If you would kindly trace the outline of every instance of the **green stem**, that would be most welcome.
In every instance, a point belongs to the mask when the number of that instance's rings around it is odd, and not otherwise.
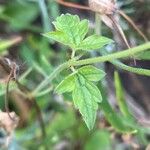
[[[99,13],[95,13],[95,32],[97,35],[101,35],[101,17]]]
[[[150,70],[148,69],[139,68],[135,68],[130,66],[128,66],[119,61],[115,60],[110,62],[111,63],[117,67],[123,70],[134,73],[141,75],[150,76]]]
[[[47,32],[51,30],[51,26],[49,22],[50,22],[50,21],[47,9],[46,5],[45,0],[38,0],[39,6],[41,10],[42,15],[42,19],[44,30],[44,32]]]
[[[117,59],[128,57],[129,57],[140,52],[150,49],[150,42],[143,44],[139,46],[132,48],[119,52],[118,52],[111,54],[106,55],[98,57],[90,58],[86,59],[73,62],[70,62],[70,65],[78,66],[80,65],[84,65],[96,63],[100,62],[111,61]]]
[[[32,92],[32,96],[36,96],[37,93],[42,89],[49,83],[51,82],[49,81],[52,81],[60,72],[68,67],[69,67],[68,63],[69,62],[65,63],[59,66],[46,78],[44,78],[46,79],[42,81],[36,89]]]
[[[71,58],[72,60],[75,56],[75,50],[72,50]],[[72,72],[75,72],[75,70],[74,66],[69,67],[71,68]]]
[[[33,96],[35,95],[49,83],[63,70],[71,66],[77,66],[90,64],[104,62],[109,61],[119,67],[125,70],[136,73],[141,74],[142,74],[142,71],[144,71],[143,74],[149,76],[150,76],[150,71],[146,69],[144,69],[129,67],[127,69],[126,65],[124,65],[114,62],[115,59],[125,58],[126,57],[130,57],[130,56],[146,50],[150,49],[150,42],[149,42],[142,45],[126,50],[119,52],[98,57],[90,58],[82,60],[76,61],[78,60],[72,60],[72,59],[65,63],[59,66],[43,81],[39,85],[33,92],[32,94]]]

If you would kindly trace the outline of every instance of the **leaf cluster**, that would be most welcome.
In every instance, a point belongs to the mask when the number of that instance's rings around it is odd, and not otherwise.
[[[63,14],[55,20],[53,23],[55,27],[56,31],[49,32],[44,34],[44,36],[45,36],[56,41],[68,46],[72,49],[75,50],[92,50],[96,49],[101,48],[106,45],[112,42],[112,40],[108,38],[94,34],[90,36],[86,37],[87,34],[89,29],[88,24],[88,20],[85,19],[81,21],[77,15],[65,14],[65,15]]]

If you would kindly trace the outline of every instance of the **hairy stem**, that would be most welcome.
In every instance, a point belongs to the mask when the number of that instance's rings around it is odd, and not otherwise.
[[[39,85],[32,93],[33,97],[35,95],[51,82],[60,72],[67,68],[71,66],[77,66],[90,64],[103,62],[110,61],[110,62],[124,70],[139,74],[144,75],[150,76],[150,70],[146,69],[137,68],[129,67],[127,69],[126,65],[122,65],[118,63],[116,65],[116,62],[111,62],[114,61],[116,59],[125,58],[130,57],[130,56],[147,50],[150,49],[150,42],[149,42],[142,45],[126,50],[119,52],[98,57],[90,58],[77,61],[78,60],[72,60],[72,59],[65,63],[59,66],[46,78],[42,81]]]
[[[132,48],[130,48],[130,49],[119,52],[118,52],[111,54],[106,55],[98,57],[90,58],[86,59],[73,62],[70,62],[70,65],[78,66],[81,65],[94,64],[92,63],[104,62],[113,60],[123,58],[129,57],[140,52],[150,49],[150,42],[143,44],[139,46]]]
[[[123,70],[134,73],[141,75],[150,76],[150,70],[148,69],[137,68],[126,65],[119,61],[115,60],[110,62],[111,63],[117,67]]]

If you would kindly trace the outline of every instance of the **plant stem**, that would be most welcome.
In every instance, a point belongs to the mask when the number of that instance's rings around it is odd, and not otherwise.
[[[70,65],[78,66],[80,65],[84,65],[96,63],[101,62],[110,61],[116,59],[124,58],[129,57],[140,52],[150,49],[150,42],[143,44],[139,46],[132,48],[119,52],[118,52],[111,54],[106,55],[98,57],[90,58],[86,59],[73,62],[70,62]]]
[[[45,0],[38,0],[39,6],[41,10],[42,16],[42,20],[43,24],[44,32],[46,32],[50,31],[52,27],[51,26],[49,22],[50,22],[49,16],[48,13],[46,6]]]
[[[52,81],[60,72],[68,67],[69,67],[68,62],[65,63],[59,66],[46,78],[42,81],[36,89],[32,92],[32,96],[36,96],[37,93],[42,89],[49,83],[51,82],[49,81]]]
[[[112,61],[109,63],[111,63],[117,67],[123,70],[125,70],[129,72],[135,73],[141,75],[150,76],[150,70],[149,69],[137,68],[126,65],[121,62],[117,60]]]
[[[72,50],[71,58],[72,60],[75,56],[75,50]],[[70,67],[72,72],[75,72],[75,70],[74,66],[72,66]]]
[[[117,65],[114,61],[115,59],[126,58],[143,51],[150,49],[150,42],[143,44],[139,46],[129,49],[119,52],[98,57],[90,58],[82,60],[76,61],[78,60],[72,60],[72,59],[65,63],[59,66],[44,80],[39,85],[32,93],[33,97],[35,95],[48,84],[63,70],[71,66],[75,66],[86,65],[90,64],[103,62],[110,61],[116,65],[117,66],[127,71],[129,71],[131,72],[145,75],[150,76],[150,70],[146,69],[137,68],[129,67],[127,69],[126,65],[122,64],[119,65],[119,62]]]
[[[99,13],[95,13],[95,32],[97,35],[101,35],[101,17]]]

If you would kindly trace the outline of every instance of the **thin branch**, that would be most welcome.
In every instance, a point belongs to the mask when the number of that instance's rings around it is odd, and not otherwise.
[[[118,12],[126,21],[127,19],[127,21],[137,32],[142,38],[143,36],[143,38],[147,43],[148,40],[146,36],[144,34],[137,26],[131,18],[122,11],[120,9]]]
[[[16,67],[15,63],[14,65],[13,63],[12,69],[10,73],[6,82],[6,88],[5,101],[5,109],[9,117],[12,121],[16,121],[15,120],[10,114],[9,107],[9,101],[8,103],[9,99],[9,96],[8,98],[9,94],[9,84],[12,78],[13,78],[13,74]]]
[[[74,3],[70,2],[66,2],[63,0],[56,0],[56,2],[67,7],[75,8],[85,10],[91,10],[90,7],[81,5],[79,4]]]

